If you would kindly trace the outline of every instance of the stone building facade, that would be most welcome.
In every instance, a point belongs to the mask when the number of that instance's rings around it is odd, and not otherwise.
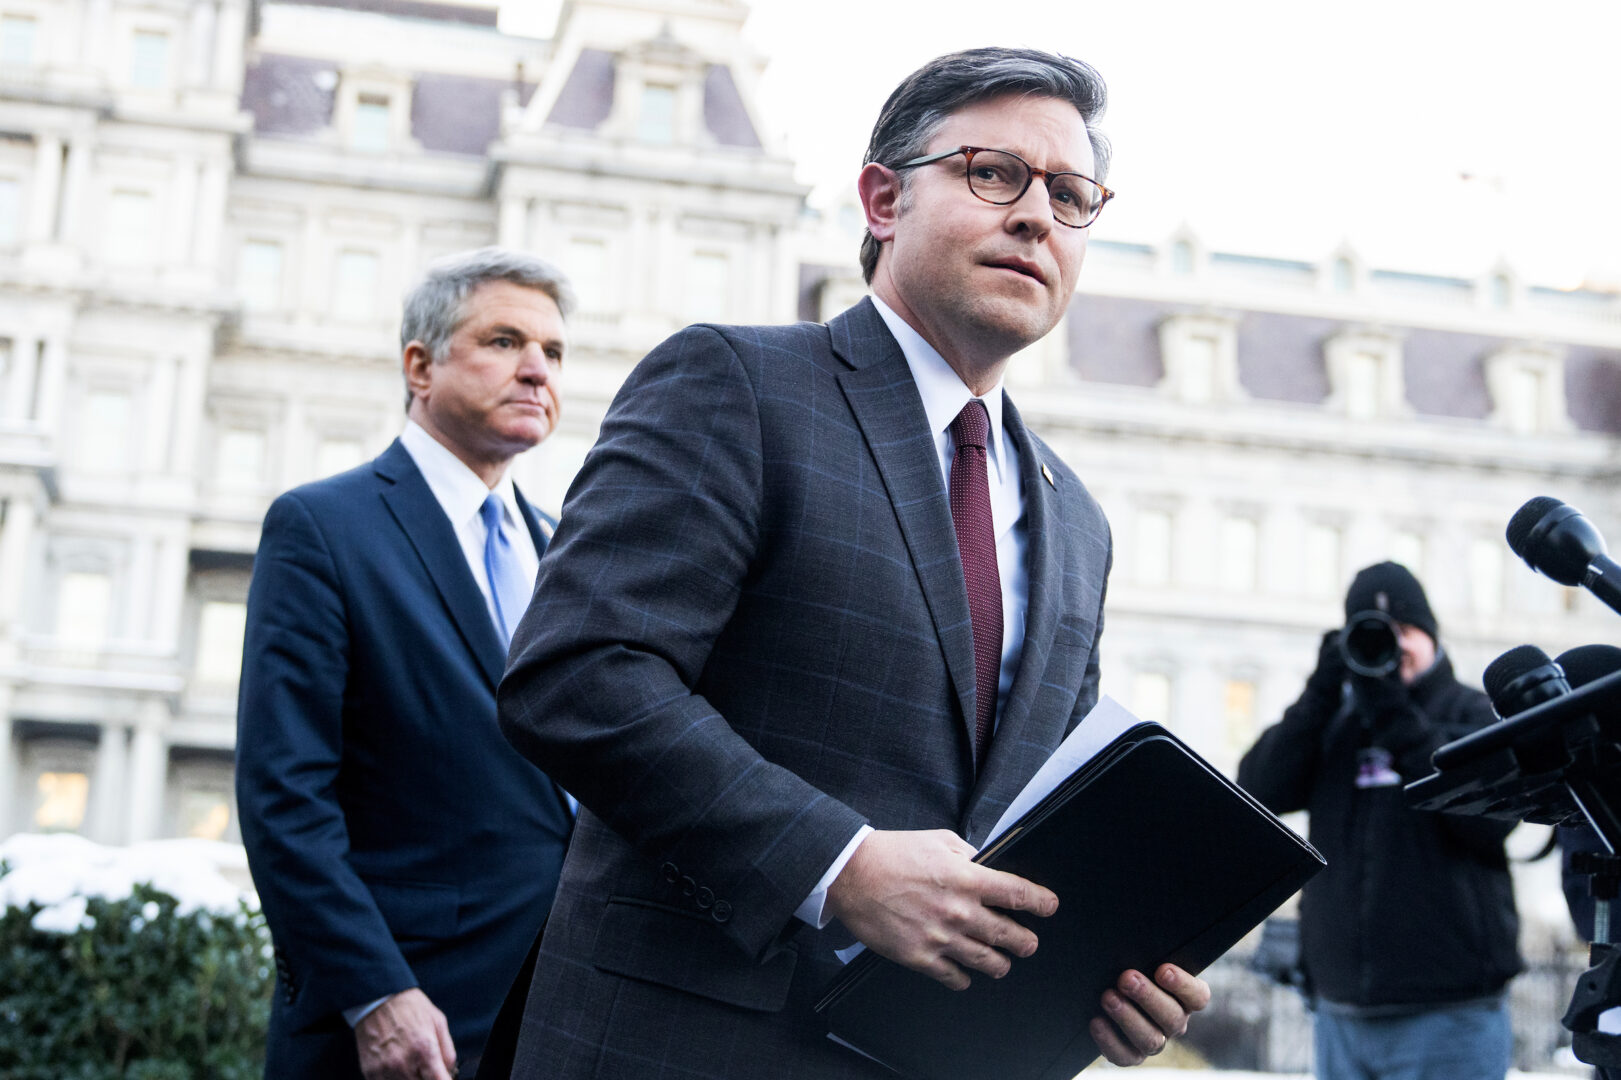
[[[748,8],[739,0],[570,0],[549,40],[502,34],[489,0],[0,0],[0,832],[65,827],[114,843],[162,835],[236,836],[230,770],[244,602],[261,515],[276,492],[375,456],[399,431],[398,295],[439,254],[496,242],[533,249],[563,266],[580,290],[559,433],[517,463],[519,484],[554,511],[629,367],[658,340],[690,321],[757,322],[826,317],[862,294],[850,208],[810,211],[791,161],[770,147],[754,102],[762,62],[740,33]],[[1581,506],[1604,528],[1620,524],[1621,297],[1537,288],[1503,266],[1471,281],[1366,266],[1348,249],[1310,264],[1204,250],[1193,235],[1129,243],[1098,239],[1066,324],[1013,363],[1008,387],[1027,418],[1076,468],[1110,512],[1118,548],[1108,610],[1104,690],[1174,727],[1224,767],[1295,694],[1354,569],[1385,556],[1407,560],[1427,582],[1458,666],[1470,678],[1498,651],[1527,640],[1556,649],[1612,636],[1608,611],[1519,567],[1500,540],[1507,518],[1526,497],[1549,493]]]

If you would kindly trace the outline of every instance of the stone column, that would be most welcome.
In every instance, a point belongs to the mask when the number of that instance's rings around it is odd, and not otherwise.
[[[81,219],[86,200],[86,192],[93,149],[90,140],[84,136],[75,136],[68,144],[59,215],[60,219],[57,237],[63,243],[73,245],[82,241]]]
[[[152,567],[151,617],[146,631],[152,644],[161,648],[178,663],[178,640],[189,567],[188,547],[185,541],[185,526],[183,522],[174,527],[173,534],[156,537],[153,542]]]
[[[171,418],[172,427],[165,470],[195,480],[199,467],[197,439],[204,412],[207,387],[208,358],[205,354],[178,357]]]
[[[88,836],[99,843],[114,845],[125,842],[123,832],[126,821],[124,792],[128,778],[128,733],[122,725],[104,721],[95,766]]]
[[[498,232],[498,242],[501,246],[514,249],[524,249],[527,241],[529,206],[529,201],[525,198],[515,195],[503,195],[500,201]]]
[[[175,424],[176,384],[179,358],[171,353],[160,353],[153,362],[152,375],[148,388],[143,420],[140,472],[148,475],[169,473],[169,446]]]
[[[38,520],[38,511],[32,500],[25,497],[13,496],[6,502],[4,526],[0,533],[0,639],[16,637],[19,630],[21,603],[29,566],[29,556]],[[6,686],[5,693],[9,701],[10,688]]]
[[[43,360],[39,373],[40,385],[37,392],[37,406],[33,418],[36,423],[53,433],[57,432],[68,366],[66,330],[60,330],[46,336],[43,341]]]
[[[34,397],[36,377],[38,373],[39,339],[32,335],[22,334],[13,341],[10,367],[6,373],[6,383],[4,393],[4,418],[16,424],[28,420]]]
[[[194,230],[189,263],[204,270],[212,270],[218,265],[229,181],[228,164],[223,161],[209,161],[199,165],[198,192],[193,215]]]
[[[243,58],[246,33],[247,0],[221,0],[216,21],[212,75],[214,89],[226,91],[234,95],[240,93],[243,77]]]
[[[199,217],[206,210],[199,201],[200,175],[204,167],[202,163],[188,158],[182,158],[175,163],[170,208],[166,216],[168,223],[164,261],[169,267],[184,267],[194,264],[194,239],[198,232]]]
[[[17,759],[12,720],[10,711],[13,688],[9,681],[0,681],[0,837],[8,836],[20,829],[22,823],[14,820],[14,811],[17,789]]]
[[[211,80],[215,36],[218,26],[218,0],[194,0],[188,32],[187,58],[183,81],[185,87],[207,87]]]
[[[27,237],[30,243],[48,243],[55,238],[59,196],[62,183],[62,139],[57,135],[45,133],[37,136],[34,184]]]
[[[142,703],[132,742],[127,807],[128,842],[134,843],[158,837],[161,827],[168,758],[165,733],[169,720],[169,709],[162,699],[154,698]]]

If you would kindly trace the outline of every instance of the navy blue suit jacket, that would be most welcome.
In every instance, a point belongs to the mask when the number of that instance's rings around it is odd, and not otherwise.
[[[919,393],[903,354],[874,307],[866,301],[823,326],[688,328],[653,351],[625,382],[569,495],[555,542],[542,562],[535,600],[517,630],[500,696],[502,730],[582,801],[583,811],[534,975],[513,1075],[524,1080],[629,1080],[656,1075],[694,1080],[821,1080],[885,1074],[829,1041],[811,1003],[839,966],[832,950],[851,941],[836,923],[820,933],[794,918],[795,909],[864,822],[881,829],[950,829],[979,844],[1021,787],[1097,700],[1099,631],[1111,549],[1105,517],[1079,480],[1006,403],[1003,419],[1018,449],[1028,531],[1028,608],[1021,660],[985,761],[973,760],[974,661],[967,595],[944,479]]]
[[[555,784],[511,749],[496,726],[495,689],[506,658],[487,608],[448,518],[405,448],[397,440],[376,461],[279,496],[265,518],[250,591],[238,720],[237,795],[250,868],[275,940],[278,978],[267,1058],[267,1077],[358,1076],[354,1040],[341,1012],[416,985],[446,1014],[460,1057],[477,1057],[507,986],[549,910],[572,823]],[[547,544],[540,520],[519,496],[538,549]]]

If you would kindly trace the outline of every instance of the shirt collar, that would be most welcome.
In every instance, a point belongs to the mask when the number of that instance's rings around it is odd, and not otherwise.
[[[932,345],[874,294],[869,298],[902,349],[920,394],[931,431],[937,438],[944,432],[949,439],[949,428],[966,403],[974,397],[969,388]],[[990,428],[987,444],[988,457],[1000,474],[1000,452],[1003,436],[1003,381],[999,380],[995,386],[981,397],[989,416]]]
[[[437,500],[453,523],[459,527],[476,516],[491,490],[500,497],[510,526],[517,526],[522,520],[510,471],[506,469],[494,489],[488,488],[479,476],[424,428],[408,418],[400,438]]]

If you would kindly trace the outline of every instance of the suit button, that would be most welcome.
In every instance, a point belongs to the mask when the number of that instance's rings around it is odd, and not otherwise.
[[[697,884],[691,876],[682,876],[681,881],[682,895],[689,897],[693,896],[696,892],[698,888]]]
[[[697,907],[704,910],[709,909],[715,902],[715,898],[713,892],[707,887],[700,887],[697,892],[695,900]]]
[[[711,916],[716,922],[724,924],[729,921],[732,913],[732,905],[728,902],[724,900],[716,900],[711,910]]]
[[[660,870],[665,881],[672,884],[680,880],[680,873],[678,867],[672,862],[666,862]]]

